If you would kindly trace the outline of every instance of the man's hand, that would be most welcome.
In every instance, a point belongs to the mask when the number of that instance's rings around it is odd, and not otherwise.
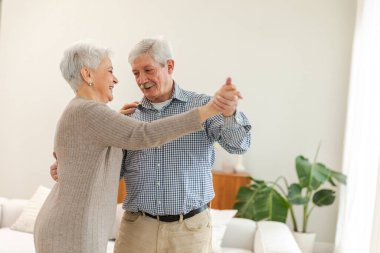
[[[215,94],[214,99],[215,97],[215,102],[222,111],[223,116],[227,117],[232,116],[235,112],[238,104],[238,100],[243,98],[242,97],[240,93],[240,92],[236,90],[236,86],[232,84],[232,81],[230,77],[228,77],[225,83]]]
[[[119,111],[121,113],[125,115],[130,116],[133,112],[134,114],[134,112],[136,108],[139,104],[139,102],[137,101],[134,102],[125,104]]]
[[[57,172],[58,168],[57,157],[55,152],[53,152],[53,155],[55,159],[55,161],[50,167],[50,174],[53,179],[54,180],[58,182],[58,174]]]

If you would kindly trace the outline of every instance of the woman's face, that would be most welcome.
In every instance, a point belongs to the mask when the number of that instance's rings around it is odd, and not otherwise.
[[[113,69],[111,60],[107,57],[101,61],[101,62],[97,68],[91,71],[91,79],[93,83],[93,87],[92,87],[97,94],[100,100],[105,103],[109,102],[113,100],[113,95],[112,91],[114,87],[118,82],[117,78],[115,77],[113,73]]]

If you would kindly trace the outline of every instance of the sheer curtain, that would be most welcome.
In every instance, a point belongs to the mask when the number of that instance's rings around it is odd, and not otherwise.
[[[342,187],[340,203],[335,253],[380,253],[380,210],[380,126],[380,0],[358,0],[357,9],[356,27],[353,48],[347,118],[343,164],[343,172],[348,175],[348,182],[346,187]]]

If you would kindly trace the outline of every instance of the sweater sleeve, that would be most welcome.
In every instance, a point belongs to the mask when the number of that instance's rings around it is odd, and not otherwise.
[[[80,115],[83,119],[87,129],[91,134],[95,140],[100,142],[103,146],[112,146],[125,149],[136,150],[159,146],[173,140],[190,133],[201,130],[203,127],[199,115],[198,110],[196,109],[177,115],[158,120],[150,123],[139,121],[127,116],[121,114],[110,109],[107,105],[94,102],[88,102]]]

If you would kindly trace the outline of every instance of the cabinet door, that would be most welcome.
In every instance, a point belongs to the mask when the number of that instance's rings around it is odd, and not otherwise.
[[[117,199],[117,203],[120,204],[118,203],[123,203],[126,196],[126,188],[124,178],[122,178],[119,182],[119,187]]]
[[[233,209],[234,204],[235,202],[236,196],[240,187],[246,185],[250,183],[249,174],[244,172],[235,173],[229,172],[213,171],[213,182],[214,186],[215,196],[211,203],[211,207],[214,209]]]

